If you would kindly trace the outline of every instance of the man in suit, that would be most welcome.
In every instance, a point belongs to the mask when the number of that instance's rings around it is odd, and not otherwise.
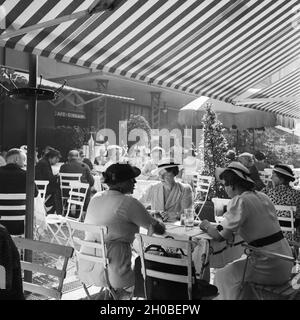
[[[24,169],[27,160],[25,154],[22,150],[18,149],[12,149],[7,152],[6,158],[7,165],[0,167],[0,193],[8,194],[17,193],[26,193],[26,172]],[[0,221],[8,230],[9,234],[20,234],[24,233],[24,223],[21,221]],[[0,215],[4,216],[7,215],[15,215],[14,211],[2,211]],[[38,190],[35,185],[35,198],[38,194]],[[16,212],[19,214],[21,212]]]
[[[88,166],[80,160],[80,158],[79,151],[75,150],[71,150],[68,154],[68,161],[64,164],[62,165],[60,169],[60,173],[82,173],[81,182],[86,183],[88,183],[91,188],[94,184],[94,179]],[[84,208],[85,212],[90,199],[90,189],[89,189],[87,194],[85,203]]]
[[[53,174],[52,168],[51,166],[59,162],[61,156],[59,151],[52,148],[50,148],[47,153],[44,154],[43,159],[39,160],[35,168],[35,176],[36,180],[44,180],[49,181],[46,192],[46,198],[45,205],[48,214],[62,214],[62,203],[60,191],[59,181],[57,176]]]

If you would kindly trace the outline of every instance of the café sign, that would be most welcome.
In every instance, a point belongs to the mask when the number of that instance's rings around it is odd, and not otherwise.
[[[85,114],[79,113],[68,112],[62,111],[55,111],[55,116],[60,117],[68,118],[79,119],[86,119]]]

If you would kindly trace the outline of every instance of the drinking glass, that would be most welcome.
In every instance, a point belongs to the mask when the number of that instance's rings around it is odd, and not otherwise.
[[[184,213],[180,215],[180,225],[183,225],[181,226],[185,225],[186,215],[185,213]]]
[[[194,225],[194,209],[184,209],[184,212],[186,216],[185,221],[185,226],[186,230],[188,229],[192,229]]]

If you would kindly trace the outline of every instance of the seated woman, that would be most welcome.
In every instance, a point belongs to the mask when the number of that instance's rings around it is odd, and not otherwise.
[[[240,163],[236,162],[232,162],[227,168],[221,170],[219,178],[224,183],[226,192],[231,199],[227,206],[227,212],[223,215],[224,219],[219,226],[212,226],[207,220],[202,221],[200,228],[208,233],[214,239],[218,241],[231,238],[233,232],[238,233],[242,238],[246,242],[250,245],[256,247],[272,252],[285,255],[292,256],[291,250],[287,241],[282,234],[274,206],[270,199],[263,193],[254,191],[254,182],[250,178],[249,170]],[[294,263],[284,260],[262,256],[254,255],[249,259],[244,281],[251,281],[262,284],[271,285],[277,285],[282,284],[289,280],[291,272]],[[243,257],[218,270],[215,275],[215,284],[218,288],[220,294],[218,298],[221,300],[234,300],[238,298],[240,288],[246,263],[246,257]]]
[[[160,164],[153,174],[158,174],[161,182],[151,186],[148,188],[139,200],[146,205],[151,204],[151,210],[164,211],[164,221],[173,222],[180,218],[180,214],[184,212],[184,209],[192,208],[193,204],[193,200],[192,189],[190,185],[185,184],[175,181],[175,177],[179,172],[179,166],[171,162],[171,163]]]
[[[275,205],[296,206],[297,208],[295,216],[295,227],[299,230],[300,224],[300,191],[294,189],[290,186],[290,182],[296,181],[293,172],[289,166],[282,164],[276,164],[272,172],[272,181],[273,187],[266,187],[261,191],[267,194],[273,203]],[[297,235],[293,240],[290,232],[284,232],[285,236],[290,240],[299,241],[300,230],[297,231]],[[284,226],[284,221],[280,223]]]
[[[139,232],[139,227],[153,230],[156,234],[163,234],[165,231],[165,226],[150,215],[142,204],[138,200],[128,195],[133,193],[134,187],[136,182],[135,178],[140,175],[140,170],[127,164],[113,164],[104,173],[105,183],[109,186],[109,190],[98,193],[91,199],[86,213],[85,223],[108,227],[108,232],[105,239],[109,264],[108,270],[109,280],[113,288],[118,289],[134,286],[134,273],[131,267],[132,250],[131,246],[134,240],[135,234]],[[93,284],[99,286],[106,286],[103,266],[99,264],[79,261],[79,276],[81,280],[87,284]],[[89,234],[85,236],[87,240],[98,240],[97,234]],[[83,248],[83,252],[89,252],[89,248]]]

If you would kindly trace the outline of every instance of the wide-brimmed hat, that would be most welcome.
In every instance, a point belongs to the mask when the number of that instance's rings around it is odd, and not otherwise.
[[[160,171],[161,171],[168,168],[178,167],[179,171],[180,170],[184,167],[182,165],[172,162],[161,162],[156,169],[152,170],[151,173],[153,175],[158,175]]]
[[[216,168],[216,172],[215,173],[217,180],[221,181],[220,180],[220,175],[226,170],[232,171],[241,178],[246,181],[254,183],[254,182],[250,177],[250,173],[248,169],[242,164],[240,162],[234,161],[229,164],[228,167],[224,168]]]
[[[289,166],[282,164],[278,164],[274,166],[273,171],[277,172],[289,178],[289,180],[294,181],[295,181],[295,179],[294,174],[292,170]]]
[[[113,184],[117,184],[117,183],[126,181],[137,177],[141,174],[141,170],[138,168],[129,164],[123,164],[117,163],[109,166],[103,174],[104,179],[104,183]]]

